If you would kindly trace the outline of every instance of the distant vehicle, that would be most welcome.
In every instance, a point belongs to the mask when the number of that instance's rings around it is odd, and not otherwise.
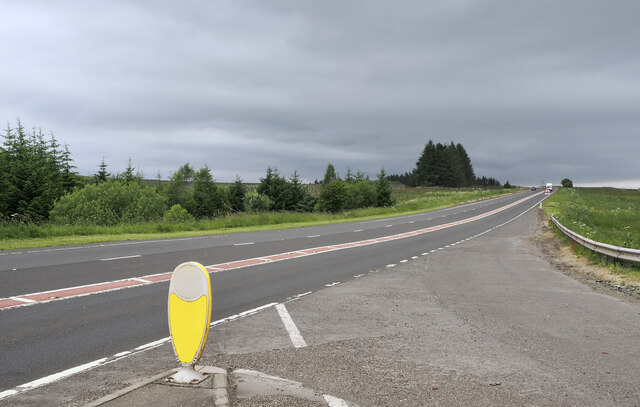
[[[531,191],[535,191],[538,189],[534,186],[532,186],[531,189]]]
[[[546,183],[546,188],[550,190],[548,191],[553,191],[553,187],[552,183]]]

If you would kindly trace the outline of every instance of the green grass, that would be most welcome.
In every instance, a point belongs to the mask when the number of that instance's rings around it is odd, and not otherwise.
[[[256,214],[237,214],[187,223],[175,223],[155,222],[109,226],[78,226],[47,224],[0,224],[0,250],[10,250],[23,248],[95,243],[119,240],[134,240],[219,234],[301,227],[379,218],[409,214],[438,209],[476,200],[516,192],[516,189],[507,190],[503,188],[483,189],[409,188],[394,184],[393,198],[397,201],[393,207],[383,208],[365,208],[334,214],[316,213],[272,212]]]
[[[552,214],[566,227],[580,234],[593,240],[618,246],[636,249],[640,249],[640,192],[636,190],[628,190],[609,188],[561,188],[545,202],[544,206],[547,213]]]
[[[635,249],[640,249],[640,191],[609,188],[561,188],[543,203],[543,207],[548,217],[552,214],[566,227],[592,240],[617,246]],[[576,254],[587,257],[594,263],[601,263],[602,259],[597,253],[569,241],[558,229],[554,227],[558,236],[562,236],[562,241],[566,244],[571,244],[575,249]],[[614,265],[613,272],[621,276],[627,276],[636,279],[640,276],[640,265],[634,265],[629,269]]]

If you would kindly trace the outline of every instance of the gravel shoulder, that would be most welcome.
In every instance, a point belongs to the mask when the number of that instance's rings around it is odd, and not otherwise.
[[[640,406],[640,388],[637,374],[640,370],[640,308],[638,302],[608,288],[590,286],[559,271],[539,244],[540,222],[534,210],[484,235],[427,255],[416,253],[417,258],[352,279],[284,304],[308,346],[295,349],[275,308],[212,328],[201,364],[233,369],[251,369],[298,382],[320,394],[332,395],[359,406],[419,406],[432,405],[465,406],[505,405],[557,406]],[[0,405],[81,405],[142,378],[175,367],[171,346],[165,345],[4,401]],[[288,396],[267,396],[242,399],[232,396],[234,406],[316,406],[308,401]]]

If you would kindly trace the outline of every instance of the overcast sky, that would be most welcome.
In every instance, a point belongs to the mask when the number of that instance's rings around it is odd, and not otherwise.
[[[295,169],[305,180],[321,179],[329,161],[342,176],[349,168],[374,176],[383,165],[388,173],[411,171],[426,141],[463,143],[477,174],[525,185],[570,178],[578,185],[640,186],[640,1],[518,1],[462,0],[422,1],[129,1],[1,1],[0,5],[0,121],[14,126],[18,116],[26,127],[37,127],[68,144],[80,175],[94,174],[103,156],[111,172],[123,172],[128,160],[148,178],[155,178],[158,170],[164,179],[186,162],[197,168],[208,165],[217,181],[231,181],[238,175],[247,182],[257,181],[271,165],[288,177]]]

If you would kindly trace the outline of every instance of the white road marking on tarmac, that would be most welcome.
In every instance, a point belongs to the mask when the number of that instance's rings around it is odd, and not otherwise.
[[[307,236],[307,238],[314,238],[322,236],[320,235],[309,235],[311,236]]]
[[[324,399],[328,403],[329,407],[348,407],[348,406],[347,402],[342,399],[329,395],[323,395]]]
[[[361,232],[364,230],[360,229],[356,229],[358,230],[353,230],[353,232]]]
[[[0,392],[0,400],[47,384],[50,384],[61,379],[74,375],[101,365],[108,364],[125,356],[132,355],[157,347],[169,341],[171,337],[168,337],[139,346],[132,351],[126,351],[115,354],[112,358],[103,358],[81,365],[57,373],[20,385],[13,389]],[[212,326],[224,323],[247,316],[255,314],[263,310],[278,304],[276,303],[271,303],[219,320],[215,321],[210,324]],[[299,294],[302,296],[309,293]]]
[[[392,267],[396,266],[396,264],[388,264],[390,265],[385,266],[389,268]]]
[[[333,282],[329,284],[324,285],[327,287],[330,287],[340,284],[340,282]]]
[[[293,258],[308,256],[326,252],[381,243],[393,240],[424,234],[475,221],[512,207],[531,198],[524,198],[508,205],[474,217],[442,225],[422,229],[408,233],[403,233],[380,238],[360,241],[344,244],[325,246],[318,248],[312,248],[294,252],[276,254],[270,256],[236,261],[219,265],[212,265],[206,266],[209,271],[213,272],[230,270],[253,266],[267,262],[285,260]],[[11,300],[13,304],[5,298],[0,298],[0,310],[4,310],[32,305],[96,294],[140,286],[139,284],[131,284],[132,279],[119,280],[92,284],[82,286],[65,288],[53,290],[41,293],[33,293],[16,296],[22,298],[35,299],[35,302],[28,302]],[[167,281],[170,277],[170,273],[159,273],[141,277],[150,280],[152,284]],[[521,216],[538,205],[540,201],[532,207],[526,210],[511,220]],[[50,296],[42,299],[34,297],[38,294],[50,294]],[[495,227],[478,234],[483,235],[496,228]],[[254,241],[244,243],[237,243],[236,245],[254,244]],[[98,245],[97,247],[104,247],[110,245]],[[188,239],[174,239],[178,240],[190,240]],[[217,237],[226,237],[222,235]]]
[[[100,261],[109,261],[126,259],[137,258],[142,256],[140,255],[130,255],[132,256],[128,256],[116,257],[110,258],[100,259]]]
[[[28,303],[32,303],[36,302],[35,300],[27,299],[28,298],[14,297],[10,297],[10,299],[17,301]]]
[[[107,358],[103,358],[95,361],[91,362],[78,366],[47,376],[19,386],[17,387],[20,389],[26,390],[52,383],[61,379],[98,366],[107,360]]]
[[[294,295],[293,297],[294,299],[298,299],[302,297],[310,294],[314,292],[311,291],[310,291],[303,293]]]
[[[307,345],[296,326],[288,312],[284,304],[277,304],[276,308],[286,329],[295,348],[307,347]]]
[[[232,245],[237,246],[252,245],[256,242],[246,242],[242,243],[236,243]]]

